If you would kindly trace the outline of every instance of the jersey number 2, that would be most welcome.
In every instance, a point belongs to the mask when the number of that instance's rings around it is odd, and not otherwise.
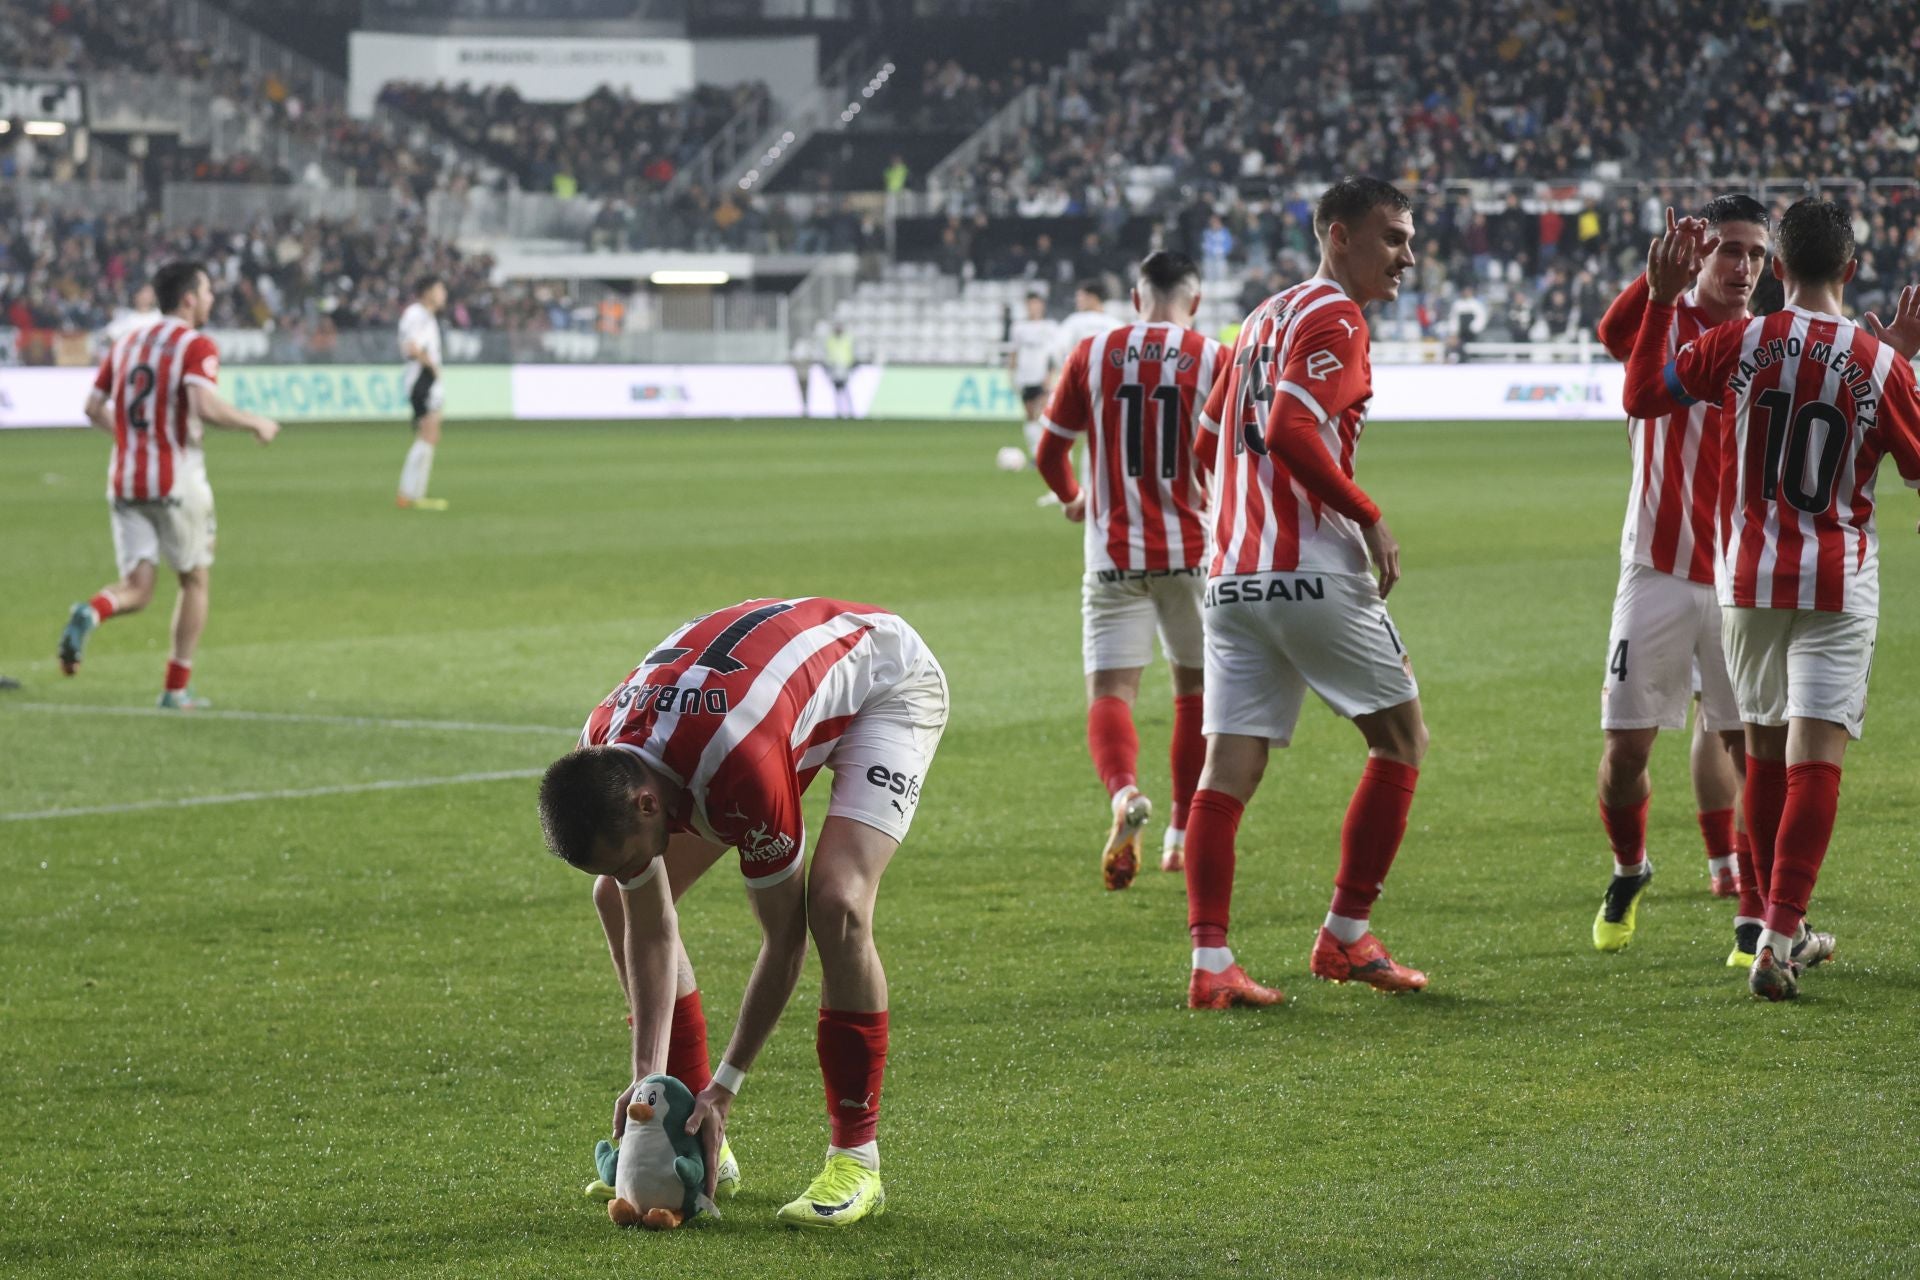
[[[128,426],[136,432],[145,432],[151,427],[151,419],[148,404],[157,384],[157,374],[150,365],[138,364],[128,371],[128,388],[130,392],[126,410]]]
[[[1124,445],[1126,474],[1131,477],[1140,477],[1144,470],[1144,409],[1148,395],[1160,402],[1160,476],[1169,480],[1176,477],[1181,395],[1176,386],[1159,386],[1149,392],[1143,385],[1123,384],[1114,390],[1124,407]]]

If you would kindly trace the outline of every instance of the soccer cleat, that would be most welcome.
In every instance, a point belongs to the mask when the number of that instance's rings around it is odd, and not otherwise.
[[[723,1138],[716,1160],[717,1168],[714,1199],[729,1199],[737,1195],[742,1185],[742,1181],[739,1166],[728,1141]]]
[[[92,631],[99,625],[97,615],[90,604],[84,602],[73,605],[67,622],[61,634],[58,646],[58,660],[64,674],[71,677],[76,673],[81,661],[86,643]]]
[[[1284,1003],[1286,996],[1281,990],[1264,986],[1251,979],[1236,962],[1217,974],[1197,967],[1192,971],[1187,1006],[1192,1009],[1225,1009],[1235,1007],[1268,1007]]]
[[[1429,982],[1425,973],[1396,963],[1382,943],[1369,932],[1352,944],[1343,943],[1324,927],[1319,932],[1310,959],[1310,972],[1317,978],[1337,983],[1352,981],[1362,982],[1381,992],[1393,994],[1423,990]]]
[[[824,1169],[801,1196],[785,1205],[776,1213],[777,1221],[790,1226],[816,1228],[845,1228],[869,1216],[878,1216],[884,1212],[886,1202],[884,1188],[878,1173],[849,1156],[836,1153],[828,1156]]]
[[[1638,900],[1651,881],[1653,873],[1652,863],[1648,861],[1642,874],[1636,877],[1615,875],[1611,880],[1593,924],[1593,942],[1597,950],[1608,953],[1621,951],[1631,942],[1636,926]]]
[[[1723,870],[1711,872],[1710,889],[1713,896],[1720,898],[1733,898],[1738,896],[1739,886],[1737,873],[1732,867]]]
[[[1151,801],[1130,784],[1116,793],[1112,800],[1113,822],[1101,859],[1103,881],[1107,890],[1123,890],[1131,884],[1139,868],[1141,860],[1141,831],[1152,815]]]
[[[1750,968],[1755,960],[1762,928],[1760,922],[1738,924],[1735,928],[1735,944],[1726,961],[1726,967],[1742,969]]]
[[[444,512],[449,508],[447,499],[427,497],[411,498],[399,494],[396,498],[396,504],[400,509],[430,512]]]
[[[1175,873],[1184,871],[1184,833],[1176,834],[1173,829],[1169,828],[1163,840],[1163,850],[1159,866],[1163,872]]]
[[[1781,962],[1770,948],[1762,948],[1758,953],[1749,971],[1749,988],[1754,995],[1772,1002],[1794,999],[1798,992],[1799,967],[1790,960]]]
[[[1797,970],[1803,971],[1814,967],[1832,958],[1836,948],[1835,935],[1812,931],[1803,919],[1796,933],[1791,947],[1790,958]]]
[[[156,705],[161,709],[190,711],[211,708],[211,700],[194,695],[189,689],[163,691]]]

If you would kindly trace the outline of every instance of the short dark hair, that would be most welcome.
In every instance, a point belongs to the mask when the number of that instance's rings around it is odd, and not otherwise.
[[[445,284],[444,278],[435,272],[420,277],[415,281],[414,292],[416,297],[422,296],[436,285]]]
[[[1850,210],[1834,202],[1809,196],[1794,203],[1781,218],[1777,234],[1779,255],[1788,274],[1802,283],[1826,283],[1840,280],[1856,250]]]
[[[542,779],[539,794],[541,825],[550,851],[574,867],[584,869],[591,862],[597,843],[603,838],[616,838],[633,826],[630,799],[632,789],[645,780],[641,764],[621,749],[601,746],[576,749],[550,765]]]
[[[1089,294],[1103,303],[1107,300],[1108,294],[1106,282],[1100,277],[1090,277],[1079,282],[1076,287],[1077,291]]]
[[[1200,275],[1198,267],[1188,255],[1174,251],[1162,250],[1148,255],[1139,265],[1138,278],[1161,297],[1170,297],[1189,281],[1198,282]]]
[[[1702,207],[1698,216],[1711,226],[1717,226],[1729,222],[1752,222],[1764,228],[1771,227],[1770,217],[1765,207],[1756,198],[1743,193],[1728,193],[1715,198]]]
[[[1350,225],[1363,218],[1375,208],[1383,206],[1396,212],[1411,210],[1411,199],[1392,184],[1373,177],[1356,175],[1343,178],[1328,188],[1316,204],[1313,221],[1316,235],[1323,238],[1334,221]]]
[[[210,279],[210,273],[203,262],[191,260],[177,260],[162,265],[155,273],[150,282],[155,291],[157,308],[162,312],[170,314],[180,306],[184,298],[195,289],[198,278],[205,276]]]

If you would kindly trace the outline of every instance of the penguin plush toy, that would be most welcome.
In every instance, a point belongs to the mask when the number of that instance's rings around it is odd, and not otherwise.
[[[618,1226],[641,1226],[657,1230],[675,1229],[700,1212],[718,1213],[704,1193],[705,1167],[699,1135],[684,1132],[694,1106],[694,1095],[678,1080],[668,1075],[652,1075],[637,1083],[627,1104],[625,1128],[618,1145],[603,1140],[596,1149],[596,1162],[603,1184],[610,1182],[613,1195],[608,1202],[609,1217]]]

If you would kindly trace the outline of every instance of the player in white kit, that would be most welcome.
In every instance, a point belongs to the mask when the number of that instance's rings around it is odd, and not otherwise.
[[[1025,298],[1025,317],[1010,325],[1008,367],[1013,386],[1021,398],[1025,417],[1024,430],[1027,455],[1036,458],[1043,431],[1041,418],[1045,408],[1049,377],[1053,368],[1059,333],[1059,326],[1046,316],[1046,296],[1037,290]]]
[[[1920,308],[1914,287],[1904,292],[1891,330],[1842,318],[1842,291],[1858,267],[1850,213],[1829,200],[1805,199],[1792,206],[1780,222],[1774,272],[1785,284],[1786,308],[1772,316],[1724,323],[1672,355],[1669,338],[1676,300],[1715,244],[1704,227],[1675,227],[1652,246],[1648,259],[1649,303],[1627,370],[1626,406],[1637,417],[1671,414],[1703,402],[1721,405],[1722,475],[1717,497],[1716,576],[1727,662],[1747,734],[1747,778],[1744,798],[1756,877],[1768,904],[1748,980],[1752,993],[1773,1001],[1794,997],[1802,971],[1832,956],[1832,938],[1805,928],[1805,911],[1832,835],[1847,744],[1861,734],[1877,629],[1879,595],[1874,485],[1882,457],[1891,454],[1903,480],[1920,488],[1920,405],[1910,358],[1920,346]]]
[[[426,496],[435,452],[440,439],[444,400],[441,335],[438,314],[448,301],[445,283],[438,275],[428,275],[416,283],[415,300],[404,311],[398,325],[399,348],[406,362],[403,385],[409,400],[414,434],[399,480],[396,505],[403,509],[444,512],[448,505],[446,500]]]

